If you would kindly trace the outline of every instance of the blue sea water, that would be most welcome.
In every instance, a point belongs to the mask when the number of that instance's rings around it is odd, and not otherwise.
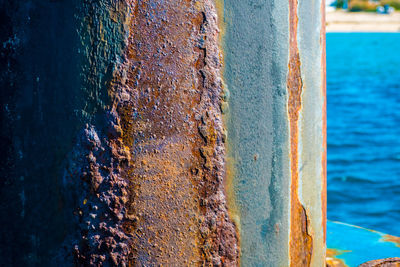
[[[328,219],[344,222],[400,236],[400,34],[394,33],[327,33],[327,111],[328,179]]]

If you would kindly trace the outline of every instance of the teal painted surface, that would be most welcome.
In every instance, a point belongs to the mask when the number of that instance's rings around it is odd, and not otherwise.
[[[241,266],[289,266],[290,214],[290,137],[287,105],[288,97],[287,87],[289,47],[289,2],[284,0],[266,1],[242,1],[224,0],[224,21],[226,25],[224,42],[225,66],[224,78],[229,94],[229,112],[227,112],[228,156],[233,163],[234,182],[233,186],[239,220],[241,255]],[[299,184],[302,203],[307,210],[310,232],[314,237],[312,266],[320,266],[324,260],[324,248],[321,199],[322,149],[322,107],[323,101],[320,32],[321,28],[320,1],[312,1],[312,3],[299,5],[299,47],[301,56],[305,63],[302,69],[306,92],[304,103],[307,107],[299,122],[299,129],[307,129],[299,135],[299,150],[304,152],[300,159],[304,164],[299,171],[301,179]],[[312,6],[312,14],[308,11]]]
[[[338,222],[327,221],[327,245],[328,249],[334,249],[343,251],[343,254],[336,256],[336,258],[342,259],[350,267],[354,267],[359,265],[368,261],[392,257],[398,257],[400,254],[400,247],[396,246],[396,243],[392,242],[384,241],[385,234],[351,225]]]
[[[321,176],[325,172],[323,159],[326,153],[324,149],[324,141],[322,137],[325,131],[323,121],[325,95],[324,88],[324,70],[321,66],[321,60],[323,52],[321,33],[322,29],[321,8],[321,0],[316,1],[298,1],[299,5],[298,10],[299,14],[298,37],[301,66],[301,70],[303,86],[302,91],[302,108],[300,112],[299,127],[300,132],[299,147],[299,195],[301,203],[306,209],[309,221],[309,231],[314,232],[313,239],[314,244],[313,249],[313,257],[312,266],[323,266],[325,257],[325,250],[324,237],[321,233],[323,232],[325,213],[324,215],[321,198],[325,189]]]
[[[241,266],[288,266],[288,238],[289,166],[289,137],[287,117],[287,94],[286,87],[288,56],[288,1],[246,1],[226,0],[224,4],[224,16],[226,25],[225,46],[225,71],[224,76],[227,87],[230,92],[228,122],[229,157],[233,158],[235,178],[234,187],[240,219]]]

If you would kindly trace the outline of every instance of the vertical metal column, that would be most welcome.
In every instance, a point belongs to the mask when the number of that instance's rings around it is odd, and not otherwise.
[[[229,111],[226,117],[228,132],[228,159],[232,182],[229,192],[231,208],[240,230],[241,266],[323,266],[325,261],[325,212],[326,193],[325,98],[325,62],[324,1],[235,1],[225,0],[224,7],[225,34],[224,39],[225,70],[224,78],[229,95]]]
[[[1,264],[11,266],[325,266],[325,87],[323,1],[267,0],[116,0],[78,1],[0,0],[2,27],[0,27],[1,47],[1,130],[0,137],[2,152],[1,173],[0,237],[14,242],[0,248]]]

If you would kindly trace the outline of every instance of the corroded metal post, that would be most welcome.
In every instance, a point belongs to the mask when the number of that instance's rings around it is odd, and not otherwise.
[[[1,200],[1,235],[4,240],[15,240],[13,245],[1,248],[0,255],[4,265],[45,266],[210,266],[323,266],[325,259],[325,87],[323,1],[302,1],[289,0],[261,1],[179,0],[175,1],[149,0],[52,1],[48,3],[29,0],[20,1],[2,0],[0,4],[5,27],[1,27],[2,49],[2,121],[1,142],[3,150]]]
[[[228,119],[228,152],[233,181],[230,195],[235,206],[234,210],[240,230],[241,262],[243,266],[323,266],[325,259],[325,239],[326,193],[325,98],[325,63],[324,1],[291,1],[225,1],[225,12],[226,32],[224,38],[225,66],[224,79],[230,94]]]

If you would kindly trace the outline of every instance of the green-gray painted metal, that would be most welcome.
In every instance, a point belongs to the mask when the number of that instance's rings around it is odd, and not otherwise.
[[[225,42],[225,67],[224,78],[230,94],[228,120],[229,146],[229,156],[234,164],[234,194],[240,219],[241,266],[290,266],[289,258],[290,218],[290,159],[289,127],[287,103],[288,99],[287,82],[289,55],[289,8],[287,0],[264,1],[244,1],[224,0],[224,21],[226,25]],[[301,156],[300,161],[303,174],[300,169],[300,193],[304,193],[304,197],[300,197],[311,218],[310,230],[314,238],[312,266],[320,266],[324,264],[325,250],[323,231],[321,193],[321,162],[323,141],[322,106],[324,102],[321,60],[322,48],[320,40],[321,22],[321,1],[301,1],[299,5],[299,30],[298,35],[301,60],[302,79],[305,84],[303,97],[306,108],[301,113],[299,128],[304,131],[299,135]]]
[[[301,201],[307,212],[310,223],[316,233],[312,235],[314,244],[313,251],[314,259],[313,266],[321,266],[324,264],[320,260],[324,258],[326,246],[325,245],[324,236],[320,234],[325,222],[322,220],[326,215],[323,210],[321,198],[326,189],[321,174],[326,176],[323,157],[326,159],[326,150],[323,148],[325,140],[321,138],[326,132],[325,125],[322,124],[324,114],[325,84],[325,75],[324,66],[321,66],[321,60],[324,55],[324,36],[320,35],[321,27],[321,1],[299,1],[298,15],[299,19],[298,32],[302,79],[303,85],[302,92],[302,109],[300,113],[299,126],[300,135],[299,140],[299,196]]]
[[[287,1],[275,1],[275,5],[266,1],[233,1],[225,1],[225,22],[227,23],[225,41],[225,78],[230,95],[229,103],[230,107],[230,119],[228,123],[229,141],[231,146],[230,153],[235,163],[234,167],[235,179],[234,185],[240,217],[241,266],[287,266],[288,260],[289,178],[289,137],[286,111],[287,99],[286,85],[288,58],[288,6]],[[282,230],[276,233],[277,226]]]

